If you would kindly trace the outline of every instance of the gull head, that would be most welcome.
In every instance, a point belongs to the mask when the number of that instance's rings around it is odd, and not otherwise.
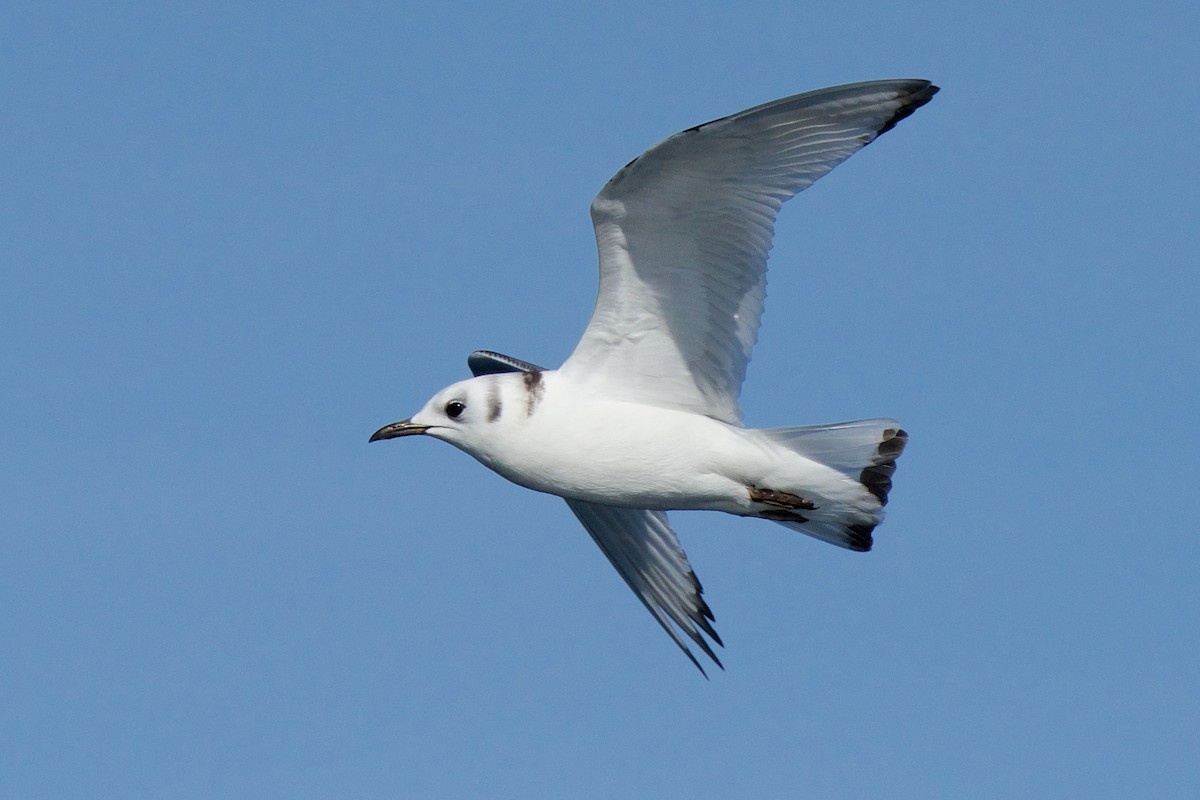
[[[485,376],[455,383],[439,392],[416,414],[409,418],[384,426],[371,435],[369,442],[415,435],[426,435],[445,441],[470,452],[472,443],[481,439],[489,421],[494,421],[498,394],[495,384],[497,376]]]

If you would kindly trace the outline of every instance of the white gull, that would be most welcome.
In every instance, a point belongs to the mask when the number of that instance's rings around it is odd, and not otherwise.
[[[826,425],[764,429],[744,428],[738,397],[760,324],[774,222],[782,204],[931,99],[938,89],[925,80],[885,80],[833,87],[788,97],[683,131],[651,148],[616,173],[590,206],[601,262],[599,293],[592,319],[571,356],[555,371],[491,351],[474,352],[467,361],[475,377],[440,390],[414,417],[382,427],[370,441],[422,434],[449,442],[516,484],[563,497],[610,561],[663,628],[703,673],[680,631],[720,666],[708,639],[721,645],[698,581],[666,516],[667,510],[710,510],[766,519],[850,550],[869,550],[907,435],[893,419],[874,419]]]

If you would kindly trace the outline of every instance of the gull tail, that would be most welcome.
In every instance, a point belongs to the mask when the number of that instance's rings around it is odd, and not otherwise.
[[[836,470],[861,488],[856,497],[818,500],[815,510],[800,509],[794,514],[799,520],[769,517],[780,524],[839,546],[858,551],[868,551],[872,545],[872,531],[882,520],[882,509],[887,503],[897,459],[903,452],[908,436],[894,419],[870,419],[824,425],[764,429],[757,432],[769,440],[806,458]]]

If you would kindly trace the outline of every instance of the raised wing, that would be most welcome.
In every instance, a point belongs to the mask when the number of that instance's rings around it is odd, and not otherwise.
[[[664,512],[613,507],[566,499],[567,503],[619,573],[653,616],[700,671],[707,674],[671,623],[698,645],[719,667],[723,667],[702,632],[720,646],[721,641],[711,624],[714,618],[702,595],[702,589]]]
[[[732,423],[741,422],[738,398],[757,333],[765,295],[766,267],[775,219],[782,204],[925,103],[939,90],[924,80],[888,80],[833,87],[778,100],[679,133],[654,146],[617,173],[600,192],[591,207],[600,260],[600,286],[595,310],[583,337],[560,371],[614,398],[689,410]]]
[[[522,360],[493,351],[481,350],[472,352],[468,357],[468,366],[474,377],[478,377],[483,375],[516,372],[542,372],[544,368]]]

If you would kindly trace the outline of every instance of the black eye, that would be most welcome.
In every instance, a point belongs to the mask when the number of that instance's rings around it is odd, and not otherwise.
[[[447,403],[445,407],[445,413],[452,419],[456,419],[465,411],[466,406],[463,402],[456,400],[452,400]]]

